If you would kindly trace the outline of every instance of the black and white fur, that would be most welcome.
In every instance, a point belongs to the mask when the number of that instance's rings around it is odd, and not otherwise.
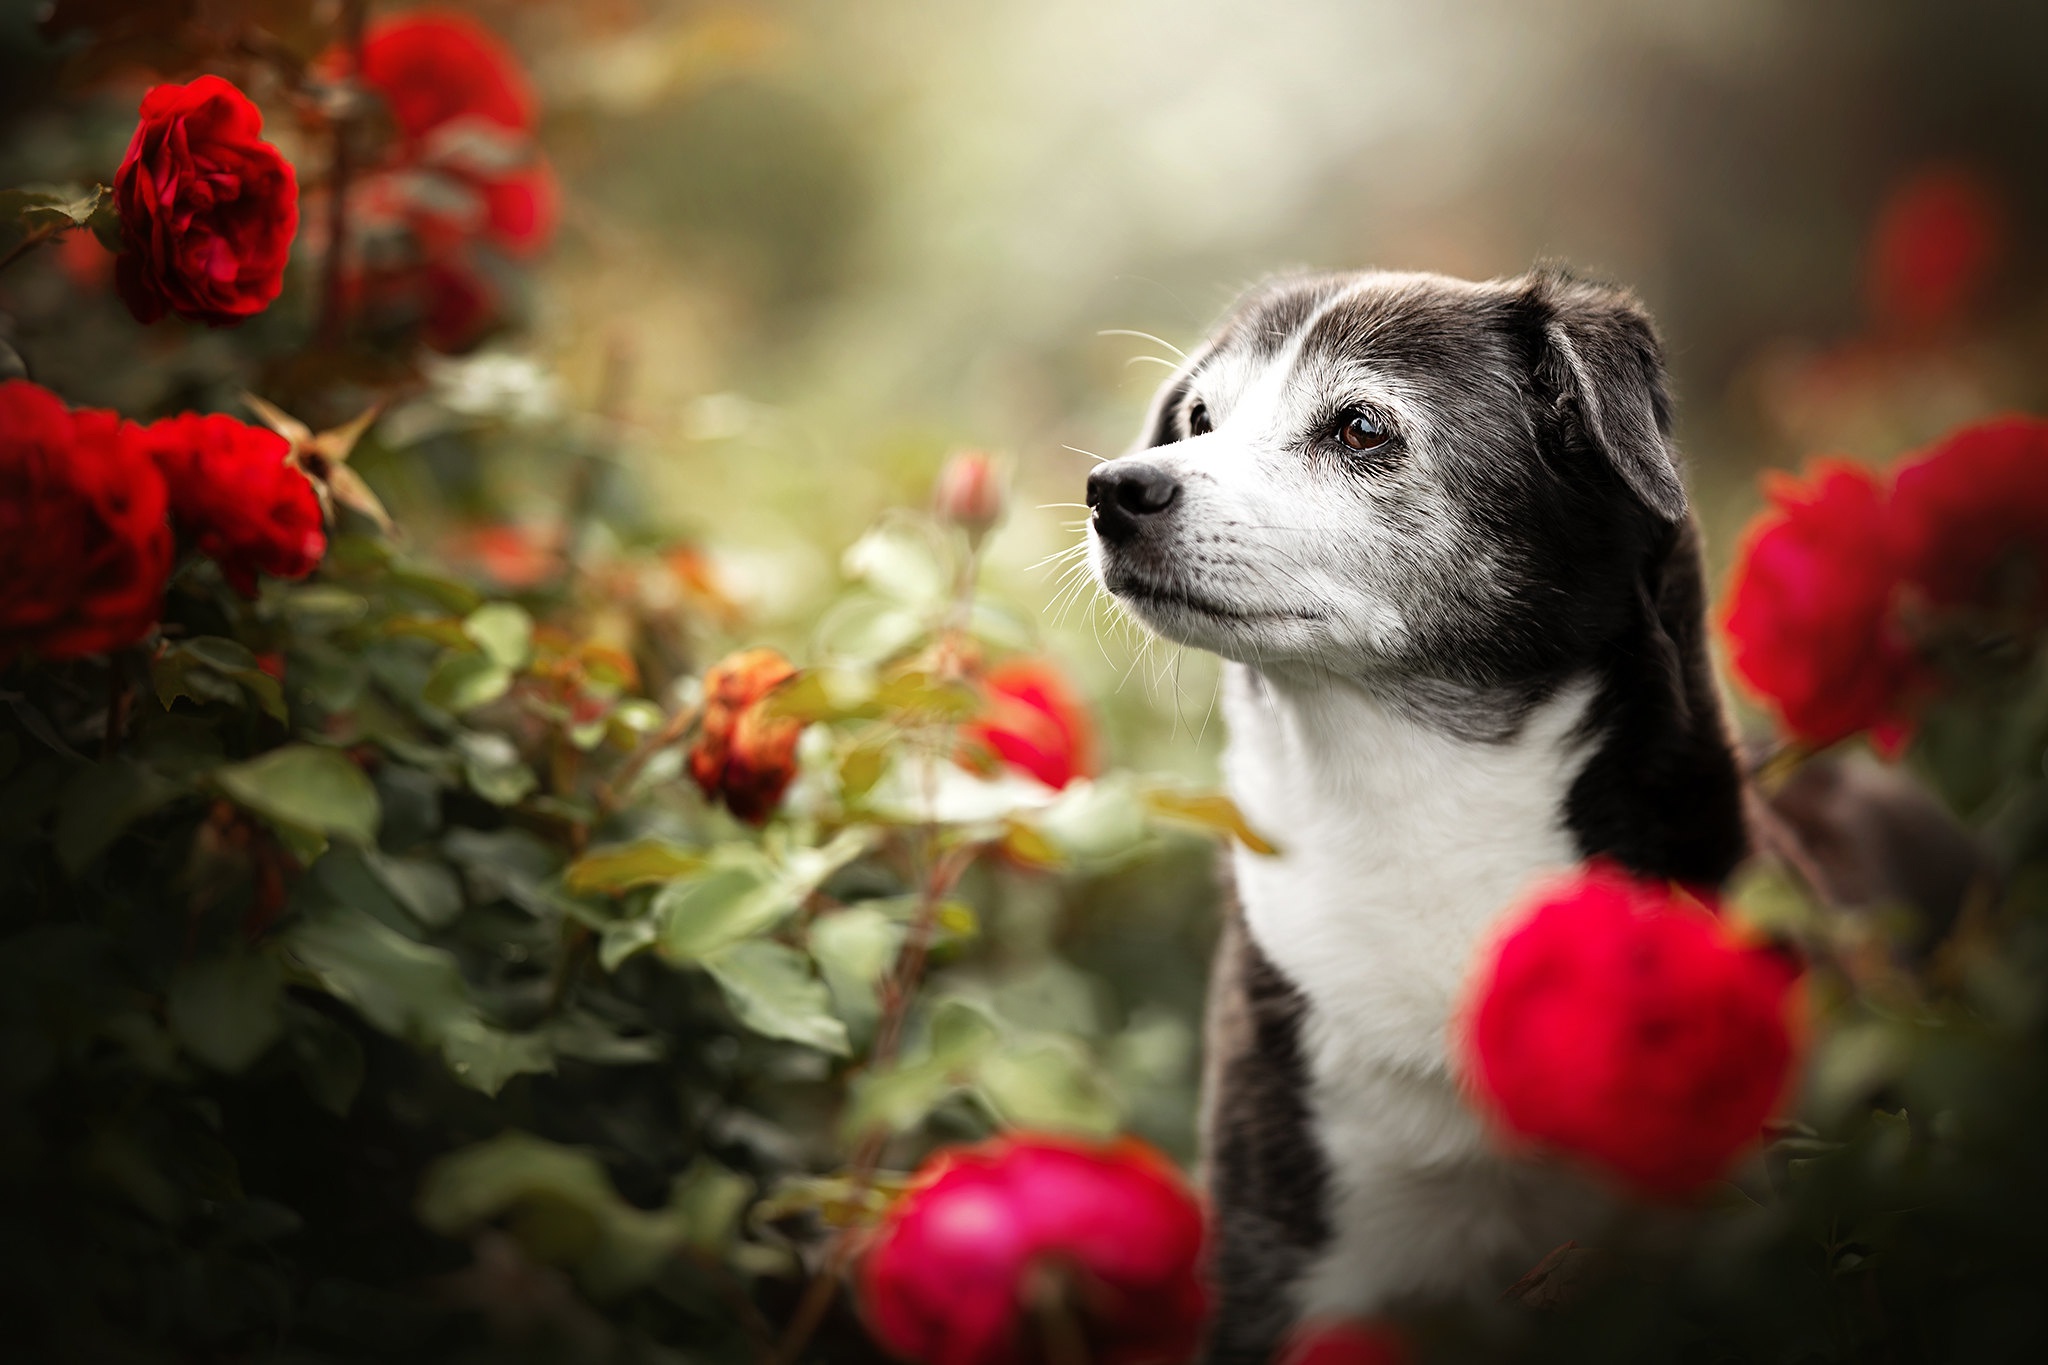
[[[1556,1245],[1599,1232],[1606,1196],[1565,1170],[1500,1154],[1461,1095],[1448,1055],[1452,1018],[1478,941],[1534,883],[1598,854],[1653,876],[1709,885],[1723,880],[1746,851],[1742,783],[1706,659],[1701,561],[1675,454],[1660,348],[1647,316],[1627,294],[1546,272],[1481,284],[1416,273],[1285,277],[1254,290],[1160,391],[1139,448],[1092,473],[1090,555],[1100,583],[1159,634],[1224,656],[1229,788],[1249,821],[1281,847],[1279,856],[1234,855],[1240,911],[1227,923],[1212,990],[1205,1127],[1219,1308],[1209,1351],[1215,1361],[1264,1360],[1294,1322],[1497,1296]],[[1340,436],[1355,415],[1386,436],[1375,449],[1352,450]]]

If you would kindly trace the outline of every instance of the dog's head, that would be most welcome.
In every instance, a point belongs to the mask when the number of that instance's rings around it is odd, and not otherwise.
[[[1331,672],[1396,688],[1518,689],[1569,675],[1641,605],[1643,567],[1686,517],[1686,498],[1669,438],[1669,410],[1659,346],[1646,314],[1625,294],[1548,273],[1480,284],[1431,275],[1370,273],[1283,278],[1254,289],[1158,393],[1138,448],[1095,469],[1088,482],[1092,563],[1101,583],[1161,635],[1259,667]]]

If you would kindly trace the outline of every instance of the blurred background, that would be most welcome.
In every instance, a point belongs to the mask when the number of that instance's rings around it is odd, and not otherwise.
[[[1178,347],[1191,347],[1239,289],[1273,269],[1386,267],[1492,277],[1550,260],[1636,289],[1661,321],[1680,398],[1679,427],[1718,576],[1757,497],[1755,474],[1825,452],[1883,462],[1968,418],[2048,400],[2048,260],[2038,231],[2048,208],[2048,8],[1989,0],[1689,0],[1651,5],[1614,0],[1311,0],[1279,5],[1200,0],[900,0],[849,6],[824,0],[483,0],[460,5],[521,54],[538,98],[540,143],[561,181],[560,224],[541,263],[504,284],[507,327],[461,343],[428,374],[446,411],[519,415],[538,424],[487,464],[458,460],[429,421],[395,411],[357,463],[419,537],[488,521],[513,559],[563,519],[582,412],[610,422],[610,524],[700,545],[716,593],[736,608],[728,641],[772,639],[800,658],[847,547],[888,507],[924,503],[944,455],[965,445],[996,451],[1015,471],[1014,511],[989,548],[986,583],[1079,677],[1118,765],[1213,779],[1220,740],[1210,660],[1144,641],[1085,585],[1070,594],[1044,561],[1076,541],[1089,456],[1121,450]],[[1214,897],[1208,845],[1192,840],[1090,881],[1013,887],[994,916],[994,972],[1014,1011],[1105,1037],[1137,1128],[1184,1156],[1190,1149],[1196,1026]],[[153,333],[154,365],[108,365],[102,337],[134,335],[88,234],[75,234],[61,271],[13,271],[5,283],[7,341],[70,399],[144,414],[181,402],[228,407],[265,328],[305,330],[304,287],[240,334]],[[69,69],[40,19],[104,34],[135,19],[118,3],[5,1],[0,55],[0,184],[112,178],[147,77],[98,41],[91,73]],[[266,131],[302,166],[323,163],[291,120],[274,116]],[[257,65],[242,80],[268,108],[278,93]]]

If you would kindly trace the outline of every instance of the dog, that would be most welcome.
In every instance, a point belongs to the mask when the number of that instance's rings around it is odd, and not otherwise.
[[[1565,1240],[1593,1235],[1611,1212],[1603,1189],[1565,1169],[1500,1153],[1462,1093],[1450,1054],[1453,1020],[1476,947],[1499,918],[1542,881],[1598,857],[1654,878],[1709,888],[1725,880],[1750,847],[1743,776],[1707,659],[1703,568],[1677,453],[1661,346],[1648,314],[1628,293],[1548,270],[1483,283],[1403,273],[1302,274],[1255,287],[1159,390],[1137,446],[1088,477],[1090,563],[1100,584],[1153,632],[1223,656],[1227,784],[1247,820],[1279,846],[1277,856],[1232,854],[1237,906],[1227,917],[1212,983],[1203,1121],[1218,1305],[1208,1349],[1212,1361],[1266,1361],[1296,1323],[1494,1299]]]

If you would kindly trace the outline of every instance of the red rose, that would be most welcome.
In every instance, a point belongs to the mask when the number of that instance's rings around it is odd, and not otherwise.
[[[1822,746],[1868,728],[1885,749],[1902,742],[1910,727],[1908,702],[1920,674],[1913,653],[1900,633],[1895,611],[1900,574],[1889,527],[1886,494],[1872,473],[1842,461],[1821,461],[1812,466],[1805,482],[1779,476],[1767,488],[1775,507],[1752,522],[1737,564],[1724,620],[1735,673],[1775,706],[1787,731],[1808,744]]]
[[[27,650],[47,659],[71,658],[125,646],[145,637],[157,622],[174,555],[163,481],[151,462],[140,430],[111,412],[70,409],[49,391],[25,380],[0,382],[0,581],[8,585],[0,600],[0,665]]]
[[[151,452],[167,483],[173,518],[221,568],[228,582],[246,597],[255,597],[257,571],[288,579],[303,578],[317,566],[327,547],[321,505],[308,477],[289,462],[290,444],[279,434],[223,415],[187,414],[153,423],[146,431]]]
[[[737,817],[752,824],[763,824],[773,812],[795,774],[795,751],[804,726],[800,719],[772,714],[762,703],[770,693],[797,675],[795,668],[774,649],[756,648],[731,655],[706,673],[700,735],[689,755],[689,771],[708,799],[722,799]]]
[[[1016,658],[990,670],[983,680],[989,703],[983,714],[963,728],[969,743],[989,751],[1004,764],[1059,790],[1077,778],[1092,776],[1095,770],[1093,726],[1087,711],[1048,661]]]
[[[1895,477],[1891,519],[1899,555],[1908,578],[1934,606],[2014,607],[2033,614],[2048,606],[2048,421],[2026,417],[2008,417],[1976,424],[1951,434],[1931,450],[1902,464]]]
[[[1869,247],[1866,288],[1873,314],[1882,322],[1902,331],[1926,331],[1960,320],[1981,295],[2004,249],[2006,236],[2005,211],[1995,192],[1977,175],[1958,168],[1935,168],[1912,176],[1894,189],[1880,211]]]
[[[531,132],[537,121],[537,101],[516,59],[501,42],[469,16],[445,11],[416,9],[375,22],[364,35],[361,78],[383,97],[402,139],[415,144],[456,118],[475,117],[515,131]]]
[[[1337,1322],[1303,1328],[1294,1334],[1279,1358],[1280,1365],[1407,1365],[1410,1357],[1403,1339],[1390,1329],[1370,1322]]]
[[[1072,1357],[1108,1365],[1183,1361],[1198,1343],[1208,1303],[1199,1272],[1203,1239],[1203,1212],[1173,1167],[1150,1149],[1130,1139],[1100,1146],[1045,1138],[1005,1138],[943,1154],[927,1165],[878,1230],[860,1271],[866,1317],[877,1340],[897,1356],[920,1365],[1013,1365]]]
[[[114,180],[114,196],[123,231],[123,249],[117,263],[117,287],[137,320],[152,323],[168,311],[215,326],[236,323],[261,311],[277,298],[298,219],[298,189],[293,167],[259,136],[262,117],[254,104],[229,82],[208,74],[186,85],[159,85],[144,95],[138,127]]]
[[[1593,867],[1543,893],[1481,962],[1462,1040],[1467,1074],[1480,1099],[1508,1130],[1592,1160],[1645,1195],[1682,1197],[1720,1174],[1752,1143],[1786,1087],[1794,1051],[1787,1009],[1795,972],[1779,955],[1735,942],[1724,925],[1699,903],[1611,868]]]

